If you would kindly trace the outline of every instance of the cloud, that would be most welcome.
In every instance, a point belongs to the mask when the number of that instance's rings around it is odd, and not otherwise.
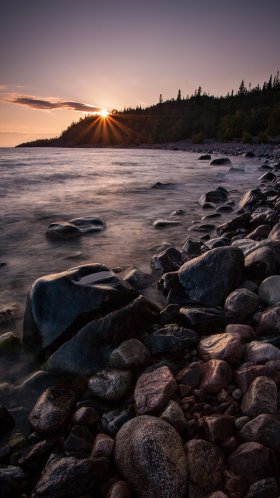
[[[1,99],[7,102],[16,104],[26,106],[33,109],[42,110],[54,110],[52,109],[61,110],[72,110],[80,112],[92,112],[90,113],[100,112],[101,107],[84,103],[71,101],[66,101],[57,99],[53,99],[39,98],[31,96],[27,96],[16,94],[11,94],[3,97]]]

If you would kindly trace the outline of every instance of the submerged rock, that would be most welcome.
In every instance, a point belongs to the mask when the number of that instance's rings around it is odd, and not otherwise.
[[[221,157],[223,158],[219,158],[213,159],[210,163],[210,165],[227,165],[231,164],[231,163],[230,159],[226,157]]]
[[[175,247],[170,247],[165,250],[159,253],[154,255],[151,260],[151,266],[154,270],[159,271],[162,273],[171,272],[179,269],[183,262],[182,255]]]
[[[157,229],[158,228],[162,228],[170,226],[174,226],[181,225],[181,222],[179,221],[164,219],[158,219],[153,223],[153,227]]]
[[[202,207],[203,206],[207,203],[218,203],[226,201],[228,196],[227,192],[223,190],[218,187],[216,190],[210,191],[202,195],[199,199],[199,203]]]
[[[49,239],[56,240],[67,240],[79,237],[84,234],[88,233],[99,232],[105,229],[106,225],[104,221],[100,218],[96,217],[87,217],[83,218],[78,218],[71,220],[68,222],[63,221],[51,223],[47,229],[46,235]]]

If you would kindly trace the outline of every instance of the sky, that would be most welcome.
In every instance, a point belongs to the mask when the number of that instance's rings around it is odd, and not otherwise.
[[[67,126],[89,112],[103,108],[116,109],[139,105],[145,106],[158,102],[160,93],[166,99],[177,96],[179,87],[183,96],[192,94],[198,86],[214,95],[221,95],[237,89],[242,79],[248,84],[261,83],[280,69],[280,0],[75,0],[0,0],[0,146],[12,146],[24,141],[58,136]]]

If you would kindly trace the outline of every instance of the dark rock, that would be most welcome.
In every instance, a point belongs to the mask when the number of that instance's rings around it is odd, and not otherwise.
[[[110,488],[105,498],[132,498],[132,495],[129,487],[125,481],[119,480],[114,483]]]
[[[251,326],[242,324],[228,324],[225,330],[226,333],[234,333],[239,335],[242,339],[242,340],[246,341],[254,339],[255,335],[255,331],[254,330]]]
[[[164,366],[154,370],[154,371],[142,374],[137,381],[134,394],[135,402],[135,406],[137,414],[142,415],[163,409],[170,400],[177,388],[177,384],[169,368]]]
[[[199,386],[202,375],[202,372],[201,363],[195,362],[179,371],[176,376],[176,381],[180,384],[190,386],[191,389],[195,389]]]
[[[67,240],[79,237],[84,234],[89,233],[99,232],[105,229],[106,225],[104,221],[100,218],[96,217],[86,217],[84,218],[78,218],[68,221],[70,222],[61,221],[55,222],[50,224],[47,229],[46,234],[47,237],[52,240]]]
[[[260,301],[259,297],[253,292],[247,289],[239,288],[230,293],[226,299],[225,304],[225,309],[227,310],[237,317],[241,321],[246,321],[255,313],[258,308]]]
[[[275,478],[266,478],[268,479],[263,479],[256,482],[251,485],[245,498],[279,498],[280,493],[280,489],[277,482]]]
[[[249,239],[256,240],[261,240],[267,238],[269,234],[271,229],[270,225],[266,224],[262,224],[264,225],[259,225],[256,229],[247,236]]]
[[[279,241],[280,239],[280,223],[277,223],[272,229],[269,234],[268,237],[269,240]]]
[[[278,213],[274,209],[268,208],[265,206],[261,206],[253,211],[251,214],[251,226],[254,227],[265,224],[273,225],[273,224],[277,223],[278,219]]]
[[[242,155],[246,158],[251,158],[255,157],[255,153],[253,151],[249,151],[244,154]]]
[[[259,179],[259,181],[271,182],[272,181],[276,179],[276,175],[270,171],[262,175]]]
[[[226,157],[221,157],[223,158],[217,158],[213,159],[210,163],[210,165],[226,165],[231,164],[231,163],[230,159]]]
[[[166,407],[160,417],[160,418],[164,420],[174,427],[179,433],[184,430],[186,429],[187,425],[184,414],[182,409],[178,403],[172,400],[171,400]]]
[[[163,183],[159,181],[155,183],[150,187],[153,189],[167,189],[172,188],[176,186],[175,184],[170,182],[164,183]]]
[[[187,239],[182,247],[182,252],[184,256],[188,259],[191,259],[201,255],[202,253],[201,247],[200,243],[191,239]]]
[[[211,154],[205,154],[200,156],[199,155],[198,160],[211,160]]]
[[[233,207],[229,205],[223,205],[225,206],[221,206],[216,209],[216,212],[219,213],[228,213],[233,211]]]
[[[159,319],[159,311],[158,307],[143,297],[141,296],[123,308],[113,312],[98,320],[91,322],[80,330],[73,338],[65,343],[53,354],[49,357],[47,365],[50,370],[73,373],[79,375],[91,375],[102,370],[108,366],[111,352],[120,344],[124,341],[143,332],[143,329],[148,328]]]
[[[253,189],[245,193],[241,198],[238,205],[240,209],[245,209],[253,207],[265,198],[260,189],[258,187],[257,189]]]
[[[112,351],[110,358],[110,366],[114,368],[121,368],[128,369],[137,367],[145,365],[149,363],[151,358],[149,351],[143,343],[136,339],[132,338],[125,341],[120,344],[117,348]]]
[[[224,237],[221,237],[217,238],[211,239],[205,243],[205,246],[209,248],[209,249],[213,249],[219,247],[223,247],[226,245],[228,245],[227,239],[224,238]]]
[[[29,422],[36,432],[45,434],[46,433],[52,433],[57,431],[65,425],[70,416],[76,401],[76,393],[69,388],[62,385],[51,387],[44,391],[37,401],[29,416]]]
[[[274,248],[263,246],[265,247],[259,247],[254,250],[247,255],[245,259],[245,266],[247,277],[258,280],[262,280],[266,278],[279,272],[279,257],[273,249]]]
[[[32,348],[39,350],[47,348],[54,344],[56,340],[63,338],[70,338],[69,330],[76,331],[99,314],[110,311],[123,305],[135,298],[137,294],[129,285],[118,277],[105,266],[97,264],[89,264],[60,273],[39,278],[33,285],[28,296],[24,320],[24,330],[23,341]]]
[[[270,362],[265,365],[253,365],[249,363],[242,365],[235,371],[235,384],[240,387],[243,393],[247,391],[250,385],[257,377],[262,376],[266,376],[274,380],[278,386],[280,383],[280,368],[279,361],[275,362]]]
[[[74,414],[72,419],[72,423],[85,426],[91,429],[95,426],[100,417],[98,411],[95,409],[91,407],[80,407]]]
[[[44,466],[51,453],[56,445],[57,442],[55,438],[46,439],[42,440],[35,444],[30,448],[27,451],[24,456],[19,459],[18,463],[22,469],[26,472],[36,472]]]
[[[201,256],[185,263],[178,271],[179,279],[180,283],[184,289],[186,295],[190,302],[199,303],[210,306],[216,306],[222,304],[225,298],[232,290],[238,286],[242,278],[244,259],[242,251],[238,248],[226,247],[221,247],[207,252]],[[222,273],[223,279],[218,278]]]
[[[185,454],[180,437],[173,427],[165,421],[149,416],[141,416],[135,418],[123,426],[116,437],[115,462],[118,468],[140,498],[180,498],[185,496],[186,484],[186,475],[187,471]]]
[[[12,429],[14,425],[14,420],[7,409],[2,405],[0,405],[0,436],[4,435]]]
[[[111,458],[114,448],[114,439],[108,435],[103,433],[99,433],[96,437],[92,448],[91,458],[96,458],[100,457]]]
[[[171,216],[181,216],[185,214],[186,212],[186,211],[182,209],[180,209],[173,211],[171,214]]]
[[[106,400],[117,400],[125,396],[128,392],[131,386],[132,379],[131,372],[126,370],[109,370],[107,371],[102,371],[97,373],[89,379],[89,389],[92,393],[94,395]]]
[[[123,280],[133,287],[136,290],[141,290],[145,288],[151,284],[152,280],[152,276],[143,272],[137,268],[130,268],[122,274],[122,276]]]
[[[185,307],[181,307],[179,311],[177,318],[179,322],[186,327],[194,330],[203,335],[211,334],[215,332],[220,332],[224,331],[225,327],[234,320],[233,316],[231,314],[220,308]]]
[[[182,255],[175,247],[171,247],[159,253],[154,255],[151,260],[151,266],[154,270],[159,271],[162,273],[170,272],[178,270],[183,263]]]
[[[265,279],[260,285],[258,291],[259,296],[261,300],[262,301],[267,304],[267,305],[272,306],[278,303],[280,303],[280,276],[278,275],[274,275]]]
[[[64,451],[67,456],[76,456],[80,458],[85,458],[89,457],[91,452],[93,441],[93,437],[90,431],[87,427],[80,425],[75,425],[71,427],[71,432],[65,440],[63,446]]]
[[[239,434],[243,441],[252,441],[260,443],[274,450],[279,453],[280,451],[280,422],[279,418],[272,415],[266,414],[261,414],[256,417],[245,425],[241,430]]]
[[[264,413],[269,414],[275,414],[277,411],[277,387],[274,381],[269,378],[264,376],[260,376],[255,379],[251,384],[244,396],[241,405],[241,409],[242,413],[249,416],[253,418]]]
[[[201,339],[198,349],[199,354],[202,359],[206,361],[213,359],[217,359],[224,360],[231,364],[237,364],[240,360],[243,355],[245,346],[242,343],[241,337],[235,333],[225,333],[211,335],[207,337]]]
[[[201,205],[203,209],[214,209],[216,208],[216,204],[212,202],[205,202]]]
[[[231,454],[228,460],[229,468],[236,474],[242,477],[246,481],[251,484],[257,481],[261,478],[265,478],[273,475],[273,456],[270,450],[261,444],[253,442],[245,443],[239,446],[235,452]]]
[[[237,475],[233,472],[228,469],[224,471],[224,480],[225,482],[224,489],[227,494],[228,497],[237,498],[243,498],[248,488],[248,484],[243,478],[243,477]]]
[[[6,332],[0,336],[0,356],[8,354],[19,349],[20,345],[20,339],[16,335],[11,332]]]
[[[201,368],[202,370],[202,379],[200,385],[200,389],[208,393],[217,393],[222,389],[228,386],[232,378],[232,371],[228,363],[222,360],[214,359],[215,360],[210,360],[202,364]]]
[[[228,415],[217,414],[219,415],[215,415],[205,416],[200,419],[203,429],[205,439],[215,444],[219,445],[223,443],[230,437],[234,434],[235,430],[234,422],[234,418]]]
[[[206,203],[219,203],[223,202],[227,200],[227,192],[224,191],[218,188],[216,190],[210,191],[202,195],[199,199],[199,203],[202,207]]]
[[[21,498],[22,494],[22,483],[26,480],[26,476],[20,467],[12,465],[0,468],[0,486],[1,498]]]
[[[235,231],[238,229],[244,228],[248,228],[251,220],[251,217],[249,213],[240,214],[240,215],[236,217],[222,225],[218,226],[217,231],[217,235],[221,235],[224,233]]]
[[[115,435],[125,423],[135,416],[133,411],[131,407],[127,408],[121,407],[102,414],[101,423],[105,431],[111,434]]]
[[[269,308],[262,313],[261,317],[259,322],[257,331],[259,335],[262,334],[279,334],[280,332],[280,306],[275,306],[270,308]]]
[[[184,446],[186,451],[189,474],[188,479],[190,483],[196,485],[202,494],[197,496],[206,496],[206,493],[209,493],[217,489],[222,484],[223,478],[223,471],[225,467],[224,459],[222,453],[218,447],[211,443],[200,439],[193,439]]]
[[[0,307],[0,324],[2,325],[6,325],[14,322],[18,315],[19,310],[19,306],[15,303],[11,303],[9,304],[1,304]]]
[[[245,361],[249,362],[258,363],[265,363],[269,361],[276,360],[280,360],[280,350],[276,347],[271,344],[259,341],[252,341],[246,345],[245,356]]]
[[[198,337],[196,333],[192,330],[181,327],[175,324],[169,324],[151,334],[146,338],[145,343],[148,348],[153,355],[165,353],[174,353],[182,351],[187,348],[193,348],[198,341]]]

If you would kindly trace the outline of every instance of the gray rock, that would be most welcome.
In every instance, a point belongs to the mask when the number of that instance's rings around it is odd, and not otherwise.
[[[110,433],[110,434],[114,435],[120,430],[123,425],[135,416],[134,411],[130,407],[128,408],[121,407],[111,411],[103,413],[101,420],[101,424],[105,431]]]
[[[63,221],[51,223],[47,229],[46,234],[47,237],[53,240],[67,240],[79,237],[84,234],[89,233],[99,232],[105,229],[106,225],[104,221],[100,218],[96,217],[87,217],[83,218],[78,218],[71,220],[68,222]]]
[[[107,400],[117,400],[125,396],[128,392],[131,386],[132,377],[130,371],[124,370],[110,370],[99,372],[90,378],[88,386],[90,391],[93,395],[101,398]]]
[[[214,204],[223,202],[227,200],[227,196],[228,196],[227,192],[224,191],[218,188],[216,190],[210,191],[202,195],[199,199],[199,203],[202,207],[206,203],[214,203]]]
[[[220,157],[222,158],[217,158],[213,159],[210,163],[210,165],[227,165],[231,164],[231,162],[229,158],[225,157]]]
[[[245,362],[261,363],[260,364],[275,360],[280,360],[280,350],[276,347],[271,344],[259,341],[252,341],[246,345],[245,354]]]
[[[115,456],[115,463],[119,470],[140,498],[184,498],[186,489],[186,477],[187,471],[186,460],[180,436],[172,426],[166,422],[157,418],[146,416],[141,416],[135,418],[124,425],[118,433],[116,437]]]
[[[129,369],[145,365],[149,363],[151,358],[149,351],[143,343],[136,339],[132,338],[125,341],[120,344],[117,348],[112,351],[110,358],[110,366],[114,368],[125,368]]]
[[[280,420],[276,417],[272,415],[265,414],[261,414],[256,417],[245,425],[241,430],[239,434],[243,441],[252,441],[260,443],[276,451],[276,452],[280,452]]]
[[[154,255],[151,260],[151,267],[157,271],[159,271],[162,273],[171,272],[176,270],[180,268],[183,263],[182,255],[175,247],[171,247],[159,253]]]
[[[241,409],[242,413],[251,417],[252,418],[256,417],[262,414],[275,414],[277,411],[277,388],[276,384],[273,380],[269,378],[264,376],[260,376],[255,379],[251,384],[244,396],[241,405]]]
[[[175,324],[168,324],[162,328],[157,330],[146,338],[145,343],[153,355],[157,354],[172,353],[182,351],[187,348],[193,348],[198,341],[198,337],[196,333],[192,330],[181,327]]]
[[[258,308],[260,301],[258,296],[253,292],[247,289],[241,288],[242,289],[237,289],[230,293],[227,298],[225,302],[225,309],[233,314],[242,321],[245,321],[251,317],[255,313]]]
[[[258,481],[252,484],[249,488],[246,498],[279,498],[280,492],[280,490],[277,482],[275,478],[267,478]]]
[[[274,275],[265,279],[260,285],[258,291],[259,296],[262,301],[268,305],[272,306],[278,303],[280,303],[280,276],[278,275]]]
[[[206,494],[216,490],[222,484],[223,478],[223,471],[225,468],[225,462],[221,451],[215,444],[199,439],[192,439],[185,446],[189,474],[188,478],[190,483],[198,486],[201,494],[200,496],[206,496]]]

